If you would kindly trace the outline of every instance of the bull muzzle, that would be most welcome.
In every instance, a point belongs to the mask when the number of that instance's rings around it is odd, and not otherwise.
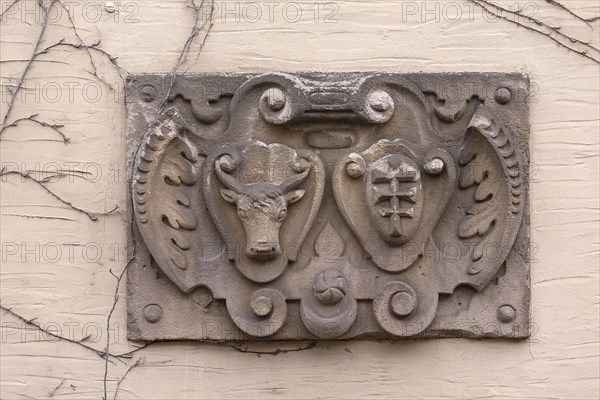
[[[270,260],[276,258],[281,252],[280,247],[278,242],[256,241],[249,244],[246,249],[246,255],[251,258],[259,260]]]

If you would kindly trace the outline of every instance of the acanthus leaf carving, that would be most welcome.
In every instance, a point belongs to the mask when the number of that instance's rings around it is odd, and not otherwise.
[[[461,151],[459,161],[461,167],[459,187],[461,191],[472,191],[472,201],[467,207],[458,228],[458,236],[463,239],[475,238],[476,242],[472,248],[467,274],[476,275],[487,269],[489,271],[483,279],[486,283],[499,267],[501,262],[505,259],[515,238],[522,219],[522,190],[524,175],[523,164],[521,158],[514,148],[505,128],[485,106],[480,106],[475,114],[468,130],[465,143]]]
[[[188,291],[195,285],[190,277],[196,274],[195,266],[199,255],[197,251],[204,235],[198,228],[206,225],[208,221],[206,216],[198,212],[204,202],[202,194],[199,189],[199,183],[203,162],[192,140],[186,135],[183,122],[176,111],[168,110],[149,130],[140,147],[135,164],[135,172],[133,178],[133,200],[137,225],[146,244],[165,273],[184,291]],[[215,251],[213,258],[218,259],[219,252]],[[208,260],[212,258],[206,254],[201,256]]]

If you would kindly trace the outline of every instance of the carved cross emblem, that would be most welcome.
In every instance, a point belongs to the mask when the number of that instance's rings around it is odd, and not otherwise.
[[[387,167],[381,168],[377,168],[372,171],[372,181],[375,197],[375,204],[379,205],[378,210],[379,214],[385,218],[389,218],[390,230],[390,236],[397,237],[402,235],[401,218],[414,218],[414,207],[411,205],[416,202],[417,190],[417,182],[421,176],[418,168],[408,163],[404,159],[392,158],[387,163]],[[405,207],[406,203],[411,203]]]

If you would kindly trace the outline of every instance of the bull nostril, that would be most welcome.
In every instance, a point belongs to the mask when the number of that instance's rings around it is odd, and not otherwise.
[[[275,246],[270,242],[263,241],[257,242],[256,242],[255,246],[252,246],[258,250],[262,250],[263,251],[271,249],[271,248]]]
[[[280,249],[278,243],[270,241],[254,241],[247,249],[247,255],[252,258],[260,260],[270,260],[276,257],[280,254]]]
[[[266,244],[259,244],[256,246],[252,246],[249,250],[253,253],[262,253],[267,252],[271,253],[275,251],[275,246],[270,245]]]

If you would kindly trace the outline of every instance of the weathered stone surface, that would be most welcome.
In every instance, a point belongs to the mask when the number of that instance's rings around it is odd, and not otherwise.
[[[194,339],[199,340],[271,340],[426,337],[451,336],[524,338],[529,335],[528,89],[528,78],[515,74],[400,75],[390,74],[267,74],[179,77],[163,110],[158,110],[166,89],[160,76],[136,76],[129,80],[127,91],[131,194],[138,257],[129,269],[129,339],[136,340]]]

